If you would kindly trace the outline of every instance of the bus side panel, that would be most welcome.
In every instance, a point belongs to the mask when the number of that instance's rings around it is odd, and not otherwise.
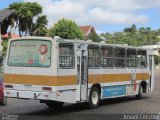
[[[125,70],[123,69],[115,70],[111,69],[105,70],[107,69],[101,69],[101,74],[97,75],[88,75],[90,76],[89,85],[89,91],[94,83],[95,84],[99,83],[101,86],[101,97],[102,99],[107,98],[111,98],[125,96],[135,95],[138,94],[139,90],[139,87],[141,83],[141,81],[146,81],[146,82],[148,86],[149,78],[149,71],[147,69],[141,70],[136,70],[138,71],[134,74],[137,76],[133,76],[133,71],[135,71],[135,69],[129,69]],[[98,76],[102,78],[103,79],[91,79],[93,78],[97,78],[94,76]],[[88,91],[88,96],[89,94],[89,92]],[[122,70],[123,72],[123,73],[121,72]]]

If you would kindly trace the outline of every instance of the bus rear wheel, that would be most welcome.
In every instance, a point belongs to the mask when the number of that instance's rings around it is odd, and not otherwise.
[[[62,108],[62,107],[64,103],[63,102],[51,101],[46,101],[46,105],[50,108]]]
[[[92,87],[94,88],[91,88],[89,96],[89,102],[88,100],[89,106],[90,109],[95,108],[99,105],[100,99],[100,92],[97,87]]]

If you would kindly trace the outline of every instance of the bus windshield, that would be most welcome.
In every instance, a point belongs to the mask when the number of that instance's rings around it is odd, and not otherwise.
[[[10,47],[8,59],[8,64],[9,66],[26,67],[49,67],[51,63],[51,41],[41,40],[16,40],[11,42]]]

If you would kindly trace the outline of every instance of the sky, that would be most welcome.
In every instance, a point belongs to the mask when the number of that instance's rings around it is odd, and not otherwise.
[[[79,26],[91,25],[95,27],[97,33],[102,33],[110,32],[110,33],[123,31],[124,28],[129,27],[133,24],[136,24],[138,28],[141,27],[150,27],[155,30],[160,28],[160,0],[0,0],[0,10],[10,6],[8,5],[14,2],[38,2],[42,7],[43,5],[43,14],[47,15],[48,19],[48,28],[54,25],[58,20],[62,18],[71,19],[75,21]]]

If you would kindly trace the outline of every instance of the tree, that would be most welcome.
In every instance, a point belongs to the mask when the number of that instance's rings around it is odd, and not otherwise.
[[[4,40],[3,39],[2,44],[3,48],[2,55],[4,58],[6,56],[8,44],[8,38]]]
[[[135,33],[137,31],[137,27],[134,23],[131,27],[132,33]]]
[[[135,46],[150,45],[157,44],[160,40],[160,36],[159,38],[160,32],[160,30],[154,31],[156,30],[153,30],[149,27],[143,28],[145,27],[142,27],[138,29],[137,29],[136,25],[133,24],[132,26],[128,28],[124,28],[123,32],[116,32],[112,34],[108,33],[102,34],[101,35],[106,38],[108,43],[117,44],[127,44],[133,46]]]
[[[100,42],[101,40],[101,39],[98,35],[94,34],[91,34],[85,38],[87,39],[85,40],[89,39],[93,41],[94,42]]]
[[[36,24],[37,29],[38,28],[42,28],[46,26],[48,22],[47,17],[46,15],[41,15],[43,16],[38,16]]]
[[[33,23],[34,25],[33,19],[38,15],[41,13],[42,13],[42,8],[38,3],[34,2],[33,3],[29,2],[17,2],[9,5],[9,9],[13,9],[16,10],[16,15],[14,17],[15,20],[17,25],[15,26],[18,27],[20,37],[21,36],[24,34],[25,35],[32,35],[33,29],[32,31],[33,27]]]
[[[43,16],[38,16],[38,17],[35,24],[33,24],[33,30],[32,31],[33,35],[38,36],[46,36],[47,32],[47,22],[48,24],[47,16],[45,15],[41,15]]]
[[[37,28],[35,32],[32,34],[35,36],[45,36],[43,37],[47,36],[48,29],[46,28],[48,27],[44,27],[42,28]]]
[[[101,33],[99,36],[100,38],[108,43],[110,43],[110,40],[112,40],[112,34],[108,32],[106,33]]]
[[[132,26],[128,28],[124,28],[124,30],[122,31],[126,32],[135,33],[137,30],[137,28],[135,24],[132,25]]]
[[[62,19],[58,21],[54,26],[50,28],[49,32],[49,36],[51,37],[58,36],[64,39],[83,39],[83,37],[82,33],[79,28],[74,21],[65,19]]]

